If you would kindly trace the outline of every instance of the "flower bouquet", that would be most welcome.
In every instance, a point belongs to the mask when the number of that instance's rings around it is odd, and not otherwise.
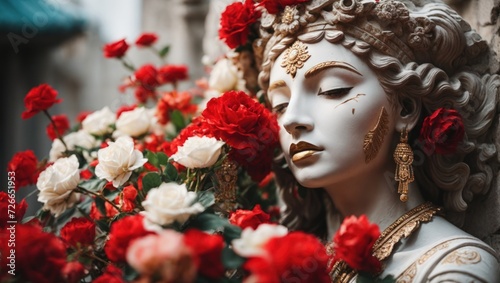
[[[251,94],[236,90],[240,84],[236,70],[234,84],[221,86],[215,83],[199,83],[199,89],[216,97],[206,101],[194,91],[180,91],[177,84],[189,76],[186,66],[166,64],[159,67],[149,64],[136,69],[125,56],[129,46],[125,39],[104,46],[104,57],[119,59],[132,73],[119,88],[123,91],[133,89],[137,104],[124,106],[113,112],[107,106],[95,112],[80,114],[72,128],[66,115],[49,115],[50,107],[62,101],[51,86],[43,84],[32,89],[25,97],[26,110],[21,114],[24,120],[43,113],[48,118],[47,135],[53,142],[47,158],[39,161],[31,150],[17,153],[8,164],[9,191],[0,193],[0,282],[9,282],[253,282],[330,282],[329,270],[344,261],[354,268],[376,274],[381,265],[369,253],[380,231],[364,219],[352,218],[336,237],[333,248],[339,252],[335,253],[314,236],[298,231],[291,232],[285,227],[277,224],[279,217],[271,168],[279,130],[275,117]],[[36,183],[38,199],[44,206],[35,217],[23,217],[27,207],[26,200],[15,203],[15,190]],[[154,49],[157,37],[153,34],[142,34],[134,44],[142,48],[150,48],[163,60],[169,48]],[[341,246],[353,236],[343,236],[354,228],[358,252],[354,257]]]

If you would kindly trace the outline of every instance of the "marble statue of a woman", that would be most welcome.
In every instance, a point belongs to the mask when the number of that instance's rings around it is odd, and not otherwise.
[[[276,167],[276,173],[285,207],[283,223],[292,229],[298,229],[313,233],[327,241],[339,227],[344,216],[365,214],[384,231],[374,247],[374,255],[383,262],[384,269],[380,277],[391,274],[399,282],[500,282],[498,255],[492,248],[449,222],[449,218],[464,212],[475,195],[486,195],[498,170],[497,150],[492,140],[497,113],[500,78],[496,75],[485,74],[484,63],[488,55],[488,45],[453,11],[444,4],[427,1],[359,0],[264,0],[257,3],[259,14],[259,37],[251,40],[256,57],[260,86],[279,123],[283,162]],[[338,264],[331,272],[333,282],[355,282],[356,272]]]

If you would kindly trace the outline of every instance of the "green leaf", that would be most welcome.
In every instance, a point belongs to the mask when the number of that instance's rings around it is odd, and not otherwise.
[[[142,180],[143,186],[143,190],[144,190],[146,194],[150,189],[155,188],[160,186],[162,182],[161,176],[157,173],[153,172],[150,173],[146,174]]]
[[[241,237],[241,228],[230,224],[226,218],[222,218],[214,214],[210,213],[203,213],[196,216],[190,223],[190,227],[196,228],[200,230],[209,232],[220,231],[226,242],[226,243],[230,243],[234,239]]]
[[[171,112],[170,117],[171,121],[174,125],[177,131],[179,131],[186,127],[186,123],[184,117],[180,111],[179,110],[175,110]]]
[[[158,52],[158,55],[162,58],[164,58],[169,52],[170,46],[168,45],[164,47]]]
[[[212,206],[215,202],[215,198],[213,192],[209,191],[203,191],[199,193],[198,193],[196,202],[199,202],[204,208],[208,208]]]
[[[242,257],[236,254],[233,250],[226,247],[225,247],[222,252],[222,262],[224,266],[225,267],[229,269],[236,269],[240,267],[245,261],[245,258]]]
[[[132,281],[138,278],[139,274],[138,272],[127,264],[124,269],[124,279],[128,282]]]
[[[158,158],[156,154],[150,151],[147,151],[146,154],[146,158],[147,158],[149,163],[158,168],[159,168],[159,163]]]
[[[85,181],[79,184],[79,187],[81,187],[89,191],[96,192],[98,192],[102,190],[107,181],[104,179],[93,179],[91,180]]]
[[[169,163],[168,160],[169,159],[167,155],[166,154],[162,152],[158,152],[156,155],[158,160],[159,165],[163,165],[165,166]]]
[[[176,168],[171,163],[167,163],[164,173],[168,182],[172,182],[177,180],[178,176],[178,173]]]
[[[98,210],[101,214],[105,216],[107,215],[105,206],[105,202],[102,198],[98,197],[95,199],[96,206]]]
[[[105,232],[109,232],[110,228],[107,221],[105,220],[94,220],[94,223],[95,221],[97,227],[102,231]]]

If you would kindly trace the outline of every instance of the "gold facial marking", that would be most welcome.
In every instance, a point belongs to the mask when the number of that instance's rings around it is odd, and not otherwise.
[[[279,80],[274,82],[269,86],[268,91],[268,93],[271,92],[271,91],[281,87],[285,87],[287,85],[285,81],[281,80]]]
[[[345,62],[333,61],[325,61],[327,62],[322,62],[314,66],[305,73],[305,78],[307,78],[311,77],[320,72],[326,69],[333,68],[340,68],[348,70],[360,76],[362,76],[362,74],[353,66]]]
[[[367,133],[364,138],[363,148],[365,155],[365,163],[368,163],[375,158],[380,149],[383,142],[386,134],[388,130],[389,117],[387,112],[383,106],[379,115],[378,120],[374,128]]]
[[[364,96],[366,95],[364,94],[357,94],[356,96],[351,98],[347,99],[334,107],[334,109],[341,105],[342,105],[346,103],[353,100],[357,102],[359,102],[358,99],[359,97]]]
[[[293,79],[296,74],[297,70],[303,67],[305,62],[312,56],[308,53],[307,46],[302,42],[297,40],[291,47],[287,48],[284,52],[283,60],[280,66],[286,69],[286,73],[291,75]]]

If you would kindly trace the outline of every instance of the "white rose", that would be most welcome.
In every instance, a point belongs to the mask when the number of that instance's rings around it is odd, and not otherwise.
[[[99,146],[99,142],[90,134],[83,130],[78,130],[80,131],[70,133],[62,138],[67,146],[69,150],[74,150],[79,147],[89,150],[98,146]],[[49,161],[52,162],[56,161],[59,158],[63,156],[63,153],[66,149],[60,139],[55,139],[52,144],[51,149],[49,153]],[[91,158],[85,151],[84,154],[87,160],[90,160]]]
[[[94,112],[90,114],[83,120],[82,124],[82,128],[89,133],[95,135],[102,135],[108,133],[112,131],[112,126],[116,120],[116,116],[107,106],[102,109]]]
[[[147,195],[146,200],[141,203],[145,210],[142,213],[148,222],[160,225],[165,225],[170,224],[176,221],[183,224],[191,215],[201,213],[205,208],[199,203],[193,203],[196,198],[196,192],[189,192],[184,184],[180,185],[171,181],[170,183],[162,183],[158,188],[154,188],[149,191]]]
[[[213,165],[218,159],[221,153],[221,149],[224,144],[225,143],[214,138],[194,136],[187,139],[183,145],[179,147],[177,153],[170,157],[180,164],[188,168],[205,168]]]
[[[71,155],[70,157],[58,159],[54,164],[40,173],[36,184],[39,191],[38,200],[44,204],[44,209],[49,210],[57,217],[61,214],[68,208],[72,207],[79,199],[79,194],[73,192],[80,180],[78,159],[75,155]]]
[[[123,112],[120,116],[116,122],[116,130],[112,135],[116,137],[126,135],[133,137],[137,137],[147,133],[151,126],[152,119],[148,110],[143,107],[139,107],[134,109],[130,111]]]
[[[234,249],[237,254],[243,257],[262,256],[266,256],[266,252],[263,247],[269,239],[276,237],[280,237],[284,236],[288,233],[288,229],[282,225],[268,224],[260,224],[255,231],[250,227],[245,228],[242,232],[241,238],[233,240],[232,243]]]
[[[133,139],[127,136],[119,137],[115,142],[108,142],[108,147],[99,150],[97,154],[99,162],[95,169],[96,176],[102,179],[106,179],[108,181],[112,181],[114,187],[118,187],[122,185],[130,178],[132,171],[140,167],[147,162],[147,159],[143,158],[143,154],[138,150],[135,149]]]
[[[236,66],[232,64],[231,60],[225,58],[218,61],[214,66],[210,74],[209,83],[209,88],[214,89],[222,93],[231,90],[236,89],[239,80],[238,71]]]

